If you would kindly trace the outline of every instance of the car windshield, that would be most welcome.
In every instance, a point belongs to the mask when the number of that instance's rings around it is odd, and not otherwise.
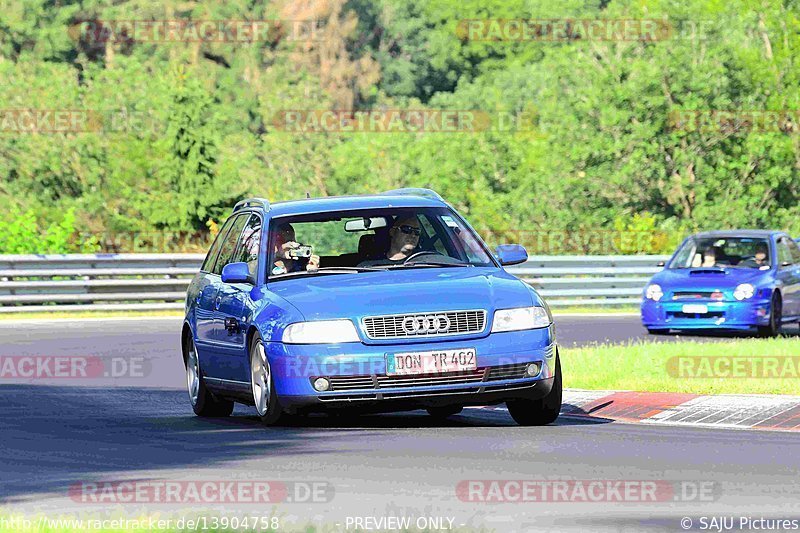
[[[477,235],[449,208],[395,208],[364,210],[296,216],[276,217],[271,221],[268,265],[270,279],[325,274],[355,274],[380,270],[415,268],[480,267],[495,266],[490,254]]]
[[[670,265],[669,269],[692,268],[709,268],[713,267],[724,268],[746,268],[765,269],[770,267],[769,241],[765,238],[725,237],[712,237],[704,238],[692,237],[687,240],[678,251]]]

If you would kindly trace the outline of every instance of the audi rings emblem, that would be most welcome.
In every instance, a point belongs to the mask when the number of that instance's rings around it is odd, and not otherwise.
[[[446,315],[441,314],[437,315],[422,315],[406,317],[403,321],[402,326],[406,334],[411,335],[439,334],[448,332],[451,325],[450,319]]]

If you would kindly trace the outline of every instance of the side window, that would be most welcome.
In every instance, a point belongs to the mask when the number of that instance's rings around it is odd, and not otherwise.
[[[244,214],[238,216],[232,225],[230,230],[226,236],[220,250],[219,255],[212,272],[214,274],[221,275],[224,266],[230,263],[233,257],[240,235],[249,215]]]
[[[800,246],[794,241],[788,238],[787,242],[794,264],[800,264]]]
[[[227,233],[234,221],[235,217],[230,217],[223,225],[216,237],[200,269],[203,272],[211,272],[219,254],[220,249],[225,239]]]
[[[261,235],[262,229],[262,222],[260,217],[254,214],[249,219],[243,230],[237,251],[232,262],[244,262],[248,264],[250,275],[255,279],[257,274]]]
[[[791,252],[786,238],[781,238],[778,242],[778,261],[779,267],[785,263],[793,264],[793,260]]]

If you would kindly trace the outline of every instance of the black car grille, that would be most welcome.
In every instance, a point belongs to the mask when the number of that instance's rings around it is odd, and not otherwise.
[[[526,377],[525,372],[528,362],[482,368],[466,372],[459,372],[440,374],[412,375],[392,375],[336,376],[330,377],[330,392],[338,392],[371,389],[402,388],[422,386],[464,384],[473,384],[485,382],[512,379],[521,379]],[[315,378],[310,378],[313,383]]]
[[[444,336],[482,332],[486,325],[486,310],[467,310],[465,311],[449,311],[426,313],[415,313],[366,317],[361,320],[368,339],[378,340],[387,339],[440,337]],[[434,332],[421,331],[417,332],[408,332],[402,327],[407,318],[424,319],[430,317],[436,317],[444,315],[450,323],[446,331]]]

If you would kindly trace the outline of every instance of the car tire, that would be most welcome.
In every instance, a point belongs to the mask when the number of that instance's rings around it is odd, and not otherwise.
[[[648,333],[651,335],[664,335],[668,334],[670,330],[669,329],[661,328],[647,328]]]
[[[206,387],[204,377],[199,365],[199,359],[192,336],[190,333],[184,345],[184,360],[186,369],[187,387],[189,395],[190,403],[195,414],[201,417],[226,417],[232,413],[235,402],[215,397]]]
[[[270,426],[279,424],[285,416],[276,393],[270,364],[260,335],[254,334],[249,346],[250,375],[251,387],[255,409],[262,424]]]
[[[773,294],[770,306],[770,320],[768,326],[759,326],[758,329],[760,336],[765,337],[775,337],[779,335],[781,331],[782,321],[782,299],[780,293],[776,291]]]
[[[443,420],[451,416],[461,413],[463,410],[463,406],[443,406],[441,407],[430,407],[426,409],[429,415],[434,418],[438,420]]]
[[[547,395],[540,399],[536,400],[515,400],[506,402],[510,415],[519,425],[528,426],[540,426],[549,424],[555,421],[559,416],[562,400],[562,377],[560,363],[560,358],[557,353],[555,372],[552,389]]]

